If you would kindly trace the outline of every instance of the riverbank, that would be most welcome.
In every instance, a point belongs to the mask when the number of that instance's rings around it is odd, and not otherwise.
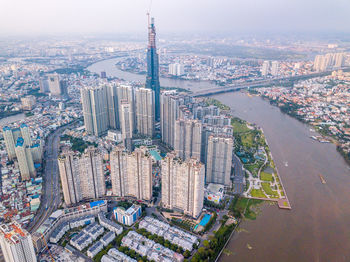
[[[242,197],[235,195],[232,200],[228,209],[230,216],[235,218],[240,222],[233,228],[227,228],[229,231],[229,237],[225,236],[226,241],[222,244],[222,248],[215,261],[217,261],[223,253],[230,256],[231,252],[223,252],[229,242],[242,219],[256,220],[257,214],[255,210],[266,201],[271,201],[277,204],[280,209],[291,209],[291,207],[279,174],[262,129],[239,118],[233,116],[230,112],[230,107],[216,99],[212,98],[205,98],[206,105],[214,105],[227,113],[231,118],[231,124],[233,127],[233,135],[235,139],[235,154],[239,157],[246,175],[246,187]]]
[[[250,90],[247,92],[261,97],[272,105],[280,109],[281,112],[290,116],[294,118],[304,124],[308,125],[321,135],[323,141],[328,141],[336,145],[337,149],[339,153],[344,159],[346,163],[350,166],[350,149],[346,150],[341,146],[344,146],[339,140],[337,136],[333,135],[326,125],[322,127],[316,122],[307,121],[295,112],[300,108],[297,104],[289,102],[289,105],[284,104],[279,101],[279,104],[276,100],[264,95],[261,95],[253,90],[253,91]]]
[[[282,112],[276,107],[271,105],[260,97],[247,95],[241,92],[219,94],[212,97],[229,106],[234,115],[251,123],[255,123],[262,128],[274,157],[274,162],[279,171],[290,200],[293,205],[293,212],[283,212],[268,202],[254,209],[258,214],[255,220],[246,219],[242,221],[230,240],[226,248],[228,252],[223,252],[219,260],[223,262],[241,261],[258,262],[262,260],[271,261],[301,262],[312,261],[346,261],[350,259],[350,246],[348,219],[350,212],[348,201],[350,194],[348,187],[350,183],[350,169],[332,143],[317,143],[308,137],[314,134],[308,126]],[[124,73],[114,69],[113,62],[107,62],[103,61],[89,68],[95,72],[107,71],[111,76],[122,77],[128,81],[144,81],[144,76]],[[193,91],[214,88],[206,83],[193,84],[186,81],[175,80],[161,79],[161,85],[188,88]],[[327,184],[323,185],[320,180],[319,173],[325,178]],[[230,252],[232,256],[226,256]]]

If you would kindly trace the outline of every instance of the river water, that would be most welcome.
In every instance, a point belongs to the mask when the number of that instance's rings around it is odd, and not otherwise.
[[[25,115],[24,113],[21,113],[11,116],[0,119],[0,127],[16,122],[20,120],[25,119]]]
[[[264,131],[276,164],[278,168],[290,202],[293,210],[281,210],[275,205],[265,205],[261,207],[260,213],[255,221],[244,221],[241,225],[242,232],[234,235],[227,248],[234,253],[229,256],[224,255],[219,259],[224,262],[235,261],[294,262],[301,261],[350,261],[350,169],[337,151],[333,144],[322,144],[308,137],[313,134],[308,126],[280,112],[281,111],[259,97],[248,97],[244,93],[236,92],[214,96],[232,108],[235,115],[250,122],[255,123],[262,127]],[[106,71],[107,75],[114,76],[130,81],[144,81],[145,76],[122,72],[114,67],[115,61],[107,60],[92,65],[88,69],[94,72]],[[161,85],[197,89],[209,87],[204,84],[215,85],[205,82],[188,82],[183,80],[161,79]],[[323,175],[327,183],[322,185],[319,174]],[[247,248],[248,243],[253,249]]]
[[[103,71],[105,71],[108,77],[117,77],[123,79],[127,81],[132,81],[144,83],[146,79],[146,75],[137,74],[124,71],[118,69],[115,65],[121,58],[116,58],[114,59],[104,60],[96,63],[88,67],[87,70],[99,74]],[[189,89],[193,91],[197,91],[200,89],[208,89],[213,88],[218,86],[210,82],[206,81],[188,81],[179,79],[165,78],[160,78],[160,82],[161,86],[168,87],[180,87],[185,89]]]

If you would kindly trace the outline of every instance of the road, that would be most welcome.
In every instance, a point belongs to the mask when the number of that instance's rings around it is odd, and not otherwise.
[[[244,185],[244,179],[245,175],[244,173],[243,166],[239,158],[233,153],[232,155],[232,159],[234,168],[233,187],[233,190],[234,194],[239,194],[239,195],[243,194],[245,186]]]
[[[260,80],[248,82],[246,82],[239,84],[232,84],[231,86],[227,86],[210,89],[205,90],[201,90],[197,92],[193,92],[193,96],[196,97],[208,96],[211,95],[223,93],[236,91],[242,89],[250,87],[251,88],[256,87],[260,87],[272,85],[280,85],[293,82],[293,81],[310,79],[311,78],[329,75],[335,70],[330,70],[325,72],[306,74],[308,75],[302,75],[286,77],[271,79]],[[343,71],[350,71],[350,67],[345,67],[344,66]]]
[[[44,156],[43,186],[42,192],[41,203],[39,208],[32,222],[28,226],[28,231],[32,233],[36,231],[40,226],[59,206],[61,201],[59,181],[59,176],[57,158],[58,158],[59,150],[60,135],[62,134],[65,129],[74,124],[74,123],[69,124],[71,125],[61,127],[57,129],[52,133],[48,137],[46,141]]]

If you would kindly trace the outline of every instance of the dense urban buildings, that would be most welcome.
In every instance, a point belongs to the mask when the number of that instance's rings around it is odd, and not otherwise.
[[[31,235],[26,230],[22,228],[20,224],[13,220],[12,222],[5,224],[0,225],[0,243],[4,258],[6,262],[37,262],[36,254],[34,250],[32,239]]]
[[[204,165],[197,160],[192,158],[185,161],[177,158],[175,153],[173,151],[172,153],[168,153],[164,160],[163,159],[161,164],[162,172],[162,184],[161,201],[163,206],[170,209],[177,209],[183,211],[184,213],[193,217],[198,217],[202,210],[204,197],[204,189],[205,169]]]
[[[122,197],[126,196],[130,196],[140,200],[151,200],[152,196],[152,159],[145,147],[141,147],[130,153],[126,152],[125,148],[117,145],[113,150],[110,155],[111,176],[112,190],[113,195]]]
[[[339,69],[344,66],[345,60],[345,53],[328,53],[324,55],[318,55],[315,57],[314,64],[314,70],[318,72],[327,71],[325,70]]]
[[[178,157],[185,160],[191,158],[195,158],[200,159],[201,151],[202,126],[201,122],[197,120],[187,119],[180,119],[175,122],[174,146],[175,151]]]

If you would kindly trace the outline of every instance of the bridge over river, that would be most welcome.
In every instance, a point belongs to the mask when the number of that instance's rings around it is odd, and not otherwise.
[[[294,81],[310,79],[311,78],[330,75],[334,70],[324,71],[326,72],[313,73],[305,75],[292,76],[288,77],[278,78],[262,80],[253,81],[249,82],[247,81],[241,84],[233,84],[233,85],[214,88],[208,89],[203,89],[193,92],[193,97],[199,97],[213,95],[223,93],[232,92],[247,88],[261,87],[265,87],[275,85],[288,85],[293,83]],[[344,71],[350,71],[350,67],[345,67],[341,69]]]

